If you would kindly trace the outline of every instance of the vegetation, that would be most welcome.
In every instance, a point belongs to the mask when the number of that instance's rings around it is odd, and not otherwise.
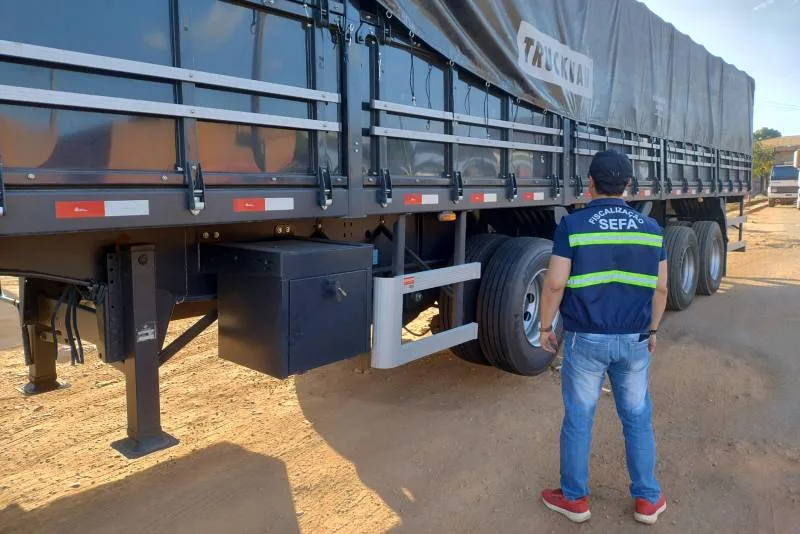
[[[755,141],[761,141],[774,138],[781,137],[782,135],[780,131],[770,128],[764,127],[755,131],[753,135]]]
[[[760,141],[756,141],[753,146],[753,172],[754,176],[761,177],[768,175],[773,165],[773,150],[763,145]]]

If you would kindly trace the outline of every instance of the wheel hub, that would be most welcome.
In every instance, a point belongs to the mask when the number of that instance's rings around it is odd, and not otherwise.
[[[709,273],[712,280],[716,280],[720,278],[722,269],[723,260],[722,245],[719,240],[714,240],[712,247],[709,264]]]
[[[692,292],[692,288],[695,277],[695,271],[696,267],[695,256],[691,254],[690,249],[685,249],[681,261],[681,285],[683,292],[687,294]]]
[[[544,281],[547,269],[542,269],[534,274],[529,283],[526,289],[522,317],[523,327],[527,340],[534,347],[541,348],[541,335],[540,331],[541,323],[539,310]],[[560,320],[560,315],[557,311],[552,327],[556,329]]]

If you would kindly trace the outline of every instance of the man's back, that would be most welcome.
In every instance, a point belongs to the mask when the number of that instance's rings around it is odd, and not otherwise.
[[[633,169],[627,155],[613,151],[596,153],[590,166],[589,189],[594,200],[587,207],[564,218],[555,231],[553,251],[541,301],[541,346],[555,353],[558,341],[553,327],[559,308],[563,318],[565,343],[561,377],[565,413],[560,440],[561,460],[561,487],[541,492],[545,505],[579,523],[589,518],[589,461],[594,413],[605,376],[610,380],[625,439],[627,463],[631,479],[631,494],[636,503],[635,520],[652,524],[666,508],[666,501],[655,474],[655,441],[652,425],[652,406],[648,390],[648,374],[651,352],[656,348],[656,334],[667,299],[667,267],[662,228],[654,221],[628,206],[621,197],[633,178]]]
[[[554,255],[571,259],[571,270],[561,307],[565,329],[574,332],[613,334],[646,333],[650,327],[652,298],[657,282],[660,261],[666,259],[663,243],[663,231],[656,221],[639,213],[627,205],[622,199],[606,198],[593,201],[587,207],[564,218],[557,229],[554,239]]]

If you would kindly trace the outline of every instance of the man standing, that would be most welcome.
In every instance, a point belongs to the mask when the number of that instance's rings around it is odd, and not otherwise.
[[[605,375],[609,375],[617,410],[623,426],[627,465],[631,481],[630,491],[635,501],[635,520],[652,525],[666,508],[666,501],[655,475],[656,452],[652,421],[652,407],[648,387],[648,373],[651,353],[656,349],[656,335],[667,301],[667,266],[662,229],[656,221],[630,208],[621,198],[634,173],[627,155],[612,151],[596,153],[590,166],[589,191],[594,200],[587,207],[564,218],[555,232],[553,253],[544,287],[541,309],[542,344],[545,349],[556,353],[558,343],[552,326],[559,308],[564,326],[564,359],[562,367],[562,392],[565,411],[560,438],[560,459],[561,488],[544,490],[541,495],[546,506],[576,522],[590,519],[588,496],[589,461],[594,414]]]

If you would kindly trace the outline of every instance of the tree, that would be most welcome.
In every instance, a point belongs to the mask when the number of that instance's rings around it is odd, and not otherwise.
[[[761,141],[774,138],[781,137],[782,135],[780,131],[770,128],[764,127],[754,132],[753,136],[756,141]]]
[[[773,149],[767,148],[758,140],[753,143],[752,175],[754,179],[760,180],[762,186],[761,191],[765,191],[766,179],[770,174],[773,163]]]

